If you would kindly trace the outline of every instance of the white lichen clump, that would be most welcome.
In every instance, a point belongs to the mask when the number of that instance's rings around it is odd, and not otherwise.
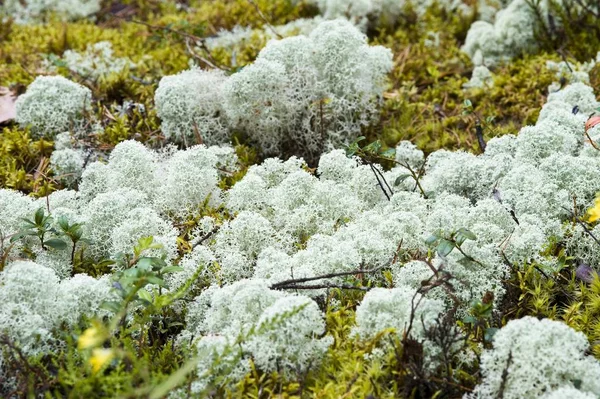
[[[570,209],[581,215],[594,201],[600,158],[584,137],[584,123],[598,105],[592,88],[578,82],[550,95],[535,125],[523,127],[518,135],[492,139],[482,155],[441,150],[427,156],[410,142],[398,143],[395,156],[398,165],[385,173],[340,149],[320,153],[321,126],[308,123],[326,109],[323,139],[332,147],[354,136],[375,110],[389,59],[388,51],[366,45],[363,34],[340,19],[322,24],[310,37],[300,36],[270,43],[255,63],[223,82],[224,109],[231,125],[243,130],[267,151],[279,151],[290,143],[320,157],[315,171],[302,158],[270,159],[249,168],[243,178],[226,192],[220,188],[221,178],[237,171],[237,159],[232,148],[198,145],[179,150],[172,145],[157,151],[131,140],[118,144],[105,162],[91,162],[81,174],[78,191],[62,190],[38,201],[14,191],[0,189],[0,233],[5,238],[20,231],[23,221],[39,208],[81,224],[86,241],[79,244],[93,260],[117,259],[130,254],[139,239],[150,236],[160,245],[147,253],[183,268],[166,278],[168,293],[193,284],[187,295],[186,324],[177,342],[193,344],[200,355],[192,391],[198,395],[217,384],[234,385],[254,366],[260,370],[291,376],[317,365],[333,341],[325,333],[324,314],[317,304],[327,292],[323,286],[345,284],[361,270],[364,280],[377,285],[384,277],[381,271],[390,269],[394,288],[372,288],[357,308],[354,335],[363,341],[373,339],[382,329],[393,329],[399,338],[407,332],[415,299],[417,319],[408,335],[423,345],[425,355],[434,365],[439,351],[426,332],[458,300],[458,315],[467,313],[469,303],[490,293],[500,304],[511,269],[531,262],[551,272],[559,268],[559,259],[545,251],[550,241],[562,242],[568,254],[597,265],[600,251],[571,220]],[[33,236],[10,248],[10,259],[33,253],[37,262],[10,262],[0,276],[2,328],[30,353],[42,353],[59,345],[53,330],[63,322],[75,323],[81,314],[99,314],[98,300],[105,296],[105,280],[73,275],[69,245],[65,252],[42,248]],[[599,365],[585,356],[586,338],[560,323],[527,319],[511,322],[497,334],[493,349],[482,356],[484,378],[474,397],[496,397],[505,365],[510,362],[504,398],[537,397],[575,390],[600,395]],[[450,239],[466,229],[468,236],[457,251],[433,251],[430,237]],[[60,170],[60,155],[70,149],[69,136],[60,131],[53,168]],[[286,287],[280,283],[301,278],[319,282],[307,287]],[[182,254],[180,237],[190,238],[190,253]],[[423,296],[416,290],[435,282],[441,283]],[[184,96],[186,87],[177,84],[173,97]],[[216,372],[228,372],[230,381],[219,381]],[[441,278],[447,278],[453,289],[444,291]],[[424,171],[418,182],[409,171]],[[600,135],[597,127],[588,132],[593,139]],[[327,99],[314,109],[314,100]],[[209,287],[197,294],[205,282]]]
[[[64,20],[73,20],[87,17],[99,11],[101,6],[99,0],[6,0],[0,7],[0,15],[5,15],[11,17],[18,23],[24,24],[40,21],[51,15],[57,15]]]
[[[270,290],[268,284],[263,280],[242,280],[222,288],[212,286],[203,292],[188,309],[187,328],[181,335],[180,339],[185,341],[189,337],[200,336],[197,345],[200,353],[227,354],[220,359],[217,367],[227,370],[231,368],[228,384],[235,384],[249,369],[248,363],[251,358],[260,369],[267,371],[277,371],[287,374],[304,372],[309,367],[316,365],[333,341],[331,337],[321,337],[325,330],[324,318],[316,303],[307,297]],[[198,379],[193,385],[195,393],[200,393],[215,381],[215,373],[209,373],[217,359],[215,356],[204,356],[198,359]]]
[[[489,88],[493,86],[493,77],[491,71],[487,67],[483,66],[476,66],[473,71],[471,79],[467,83],[463,84],[463,87],[468,89],[471,88]]]
[[[547,61],[546,65],[549,70],[554,71],[557,80],[550,85],[548,89],[549,93],[553,93],[559,91],[564,84],[571,84],[579,82],[583,83],[587,85],[590,83],[590,78],[589,73],[600,61],[600,52],[598,52],[596,58],[584,63],[563,61],[559,62],[551,61]]]
[[[135,64],[127,58],[123,57],[114,57],[112,43],[108,41],[102,41],[94,44],[88,44],[85,51],[81,52],[70,50],[65,51],[60,61],[71,71],[82,77],[93,80],[97,80],[113,73],[120,73],[127,69],[135,68]],[[50,61],[46,61],[50,70],[55,69]]]
[[[454,0],[362,0],[358,1],[348,0],[310,0],[310,2],[318,6],[320,11],[324,18],[329,19],[344,17],[361,26],[365,27],[374,21],[380,23],[392,25],[397,22],[404,12],[411,11],[422,17],[431,7],[436,6],[446,11],[460,12],[465,15],[471,15],[475,9],[482,20],[489,20],[501,6],[501,0],[477,0],[475,8],[472,1]]]
[[[56,179],[71,187],[80,178],[83,171],[85,160],[84,155],[81,151],[73,149],[57,149],[52,154],[50,158],[50,166],[54,173]]]
[[[0,274],[0,300],[2,304],[0,308],[0,332],[6,335],[28,355],[36,355],[59,347],[60,343],[53,334],[53,330],[59,328],[62,322],[73,326],[83,316],[92,317],[103,312],[100,306],[104,301],[114,299],[111,291],[109,279],[105,278],[98,280],[85,275],[79,275],[60,281],[53,270],[30,261],[17,261],[8,265]]]
[[[17,191],[8,189],[0,189],[0,236],[5,242],[13,235],[19,231],[22,224],[22,218],[29,217],[35,212],[35,207],[31,198]],[[8,244],[4,243],[7,248]]]
[[[595,397],[600,396],[600,363],[591,356],[585,355],[590,345],[585,335],[572,329],[561,322],[547,319],[539,320],[529,316],[522,319],[511,321],[494,336],[494,349],[485,351],[481,357],[483,381],[468,398],[486,398],[497,397],[501,391],[505,399],[526,399],[564,397],[562,398]],[[575,396],[558,396],[558,392],[578,392]]]
[[[222,86],[226,79],[225,74],[221,71],[204,71],[198,68],[194,68],[176,75],[163,77],[160,82],[155,95],[157,114],[162,120],[161,128],[166,137],[183,144],[202,142],[209,145],[224,143],[230,140],[228,123],[223,106],[223,99]]]
[[[279,153],[286,146],[297,148],[304,154],[313,155],[324,147],[339,146],[350,141],[360,133],[360,128],[370,123],[376,114],[378,103],[383,93],[386,76],[392,65],[390,51],[380,46],[369,47],[365,36],[351,24],[343,20],[322,22],[308,37],[300,36],[269,42],[259,55],[256,62],[231,77],[225,84],[226,111],[234,126],[246,132],[253,141],[257,142],[265,154]]]
[[[222,193],[218,186],[219,174],[216,167],[223,162],[235,172],[237,159],[231,149],[213,147],[197,146],[180,151],[171,149],[165,152],[155,152],[134,141],[124,141],[116,146],[106,164],[98,161],[87,166],[82,174],[78,191],[60,191],[38,201],[11,190],[0,190],[0,233],[8,248],[8,239],[22,228],[24,218],[31,218],[36,209],[49,207],[54,217],[66,216],[71,223],[82,223],[85,235],[91,241],[86,245],[93,256],[112,256],[131,253],[133,247],[140,238],[153,236],[162,249],[154,252],[154,256],[165,256],[167,260],[175,260],[177,253],[177,238],[181,232],[173,226],[178,220],[198,211],[204,203],[215,206],[222,204]],[[58,177],[68,179],[69,174],[61,175],[61,171],[74,170],[79,174],[81,166],[78,162],[75,169],[60,169],[62,155],[73,150],[63,149],[55,151],[51,163]],[[67,264],[62,266],[56,263],[67,261],[48,257],[44,252],[41,258],[57,265],[53,269],[68,270]],[[66,167],[72,159],[78,159],[79,155],[67,153]],[[226,156],[219,160],[217,156]]]
[[[536,50],[538,45],[535,35],[535,30],[542,22],[546,24],[550,9],[548,0],[533,3],[527,0],[513,0],[508,6],[497,13],[493,23],[482,20],[477,21],[471,25],[462,50],[468,54],[475,65],[493,66],[513,58],[524,53],[530,53]],[[544,16],[544,21],[538,20],[538,15]],[[560,20],[555,18],[554,23],[559,24]],[[539,7],[537,12],[534,7]]]
[[[219,72],[209,72],[193,69],[177,75],[163,78],[155,97],[159,115],[163,120],[163,129],[167,136],[188,145],[202,140],[210,144],[227,142],[231,131],[243,132],[260,147],[264,155],[275,155],[284,151],[302,154],[312,160],[319,156],[323,148],[340,147],[359,135],[361,128],[370,124],[377,113],[386,83],[386,75],[392,68],[392,52],[380,46],[369,46],[365,35],[349,22],[341,20],[323,22],[307,36],[299,36],[270,41],[260,53],[256,61],[228,78]]]
[[[317,178],[300,168],[300,163],[293,159],[283,163],[272,160],[250,170],[228,193],[227,208],[240,213],[240,224],[228,223],[211,245],[222,267],[220,277],[229,281],[236,276],[266,278],[273,282],[358,268],[359,264],[373,267],[390,262],[399,243],[406,249],[426,251],[425,238],[436,232],[447,236],[462,228],[470,230],[477,238],[464,242],[463,248],[477,263],[468,266],[457,251],[444,258],[436,258],[433,263],[453,275],[458,297],[466,303],[491,291],[499,301],[504,292],[502,280],[510,273],[502,256],[517,264],[534,260],[551,268],[558,264],[552,257],[540,255],[549,239],[565,237],[574,244],[583,237],[579,234],[571,239],[569,229],[561,224],[572,204],[572,194],[580,199],[578,212],[582,212],[591,204],[595,194],[594,175],[600,166],[594,153],[585,152],[589,145],[583,141],[584,114],[574,115],[571,111],[575,104],[583,110],[593,109],[598,104],[589,88],[575,84],[550,97],[537,125],[524,128],[517,138],[509,136],[490,141],[486,153],[480,156],[459,152],[438,151],[429,156],[421,183],[430,198],[425,200],[419,194],[414,180],[409,176],[397,186],[390,202],[386,200],[371,171],[339,150],[321,156]],[[424,262],[399,266],[394,271],[394,280],[417,289],[421,281],[431,277],[431,269]],[[416,169],[424,163],[423,153],[407,143],[401,143],[397,150],[397,160]],[[407,169],[399,166],[385,175],[392,182]],[[305,248],[297,251],[292,244],[310,236]],[[261,234],[245,233],[248,225]],[[261,241],[250,240],[254,236],[261,236]],[[576,253],[591,252],[584,248]]]
[[[33,137],[44,137],[51,138],[60,133],[67,131],[75,131],[82,127],[85,115],[91,108],[91,91],[85,87],[60,76],[39,76],[28,87],[26,93],[18,97],[16,104],[16,121],[23,127],[30,127]]]
[[[377,288],[373,289],[366,294],[356,311],[356,327],[353,332],[363,340],[375,338],[384,328],[393,329],[393,333],[397,335],[401,341],[406,333],[412,338],[423,345],[426,357],[433,355],[433,344],[427,340],[427,330],[433,327],[436,320],[444,310],[444,303],[439,300],[422,297],[409,287],[400,285],[392,289]]]

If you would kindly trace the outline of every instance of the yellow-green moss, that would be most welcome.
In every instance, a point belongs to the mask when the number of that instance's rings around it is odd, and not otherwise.
[[[49,176],[48,169],[49,161],[49,157],[53,149],[53,143],[43,139],[37,140],[33,140],[30,136],[28,131],[15,128],[5,128],[0,131],[0,187],[30,192],[40,195],[45,195],[53,190],[56,186]]]

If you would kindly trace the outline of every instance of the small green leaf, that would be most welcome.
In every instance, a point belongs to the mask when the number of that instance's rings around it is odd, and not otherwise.
[[[426,245],[431,246],[435,245],[438,242],[439,238],[440,237],[435,234],[430,235],[425,241]]]
[[[25,223],[24,222],[24,227],[29,228],[36,228],[37,226],[34,222],[26,218],[21,218]]]
[[[83,234],[83,231],[81,227],[79,226],[72,226],[71,231],[71,238],[75,241],[80,241]]]
[[[53,239],[46,240],[43,244],[47,246],[55,249],[60,250],[66,249],[67,245],[68,244],[64,241],[60,239],[56,238],[51,238]]]
[[[66,232],[67,231],[69,230],[69,224],[68,219],[64,216],[60,216],[58,220],[58,223],[62,230]]]
[[[134,253],[137,257],[138,256],[144,251],[150,248],[151,247],[154,240],[155,239],[151,236],[147,237],[143,237],[138,240],[138,244],[134,247]]]
[[[409,174],[402,174],[396,178],[394,182],[394,186],[398,186],[399,185],[405,180],[412,176]]]
[[[364,151],[373,154],[378,154],[382,146],[381,142],[378,140],[369,144],[363,148]]]
[[[383,157],[392,159],[395,158],[396,151],[395,148],[389,148],[381,153],[382,158]]]
[[[10,242],[12,243],[17,241],[27,236],[34,236],[37,234],[33,231],[22,231],[14,235],[10,238]]]
[[[120,303],[115,301],[106,301],[102,303],[100,307],[103,309],[111,311],[115,313],[118,313],[120,310]]]
[[[138,297],[143,300],[151,304],[152,302],[152,297],[150,293],[146,290],[144,289],[140,289],[138,292]]]
[[[484,336],[484,340],[490,342],[491,342],[494,336],[498,331],[500,329],[491,327],[485,330]]]
[[[153,268],[153,259],[148,257],[142,257],[144,258],[140,258],[136,264],[136,268],[145,271],[151,271]]]
[[[460,228],[457,232],[466,237],[466,239],[472,240],[476,240],[477,239],[476,235],[469,230],[464,228]]]
[[[34,216],[35,225],[40,226],[42,225],[44,217],[44,210],[43,208],[39,208],[36,212]]]
[[[154,276],[148,276],[147,279],[148,282],[152,284],[155,284],[161,286],[166,286],[166,285],[164,281],[158,277]]]
[[[149,259],[151,263],[152,269],[154,271],[159,271],[163,268],[168,266],[166,262],[162,259],[157,257],[145,257],[145,259]]]
[[[161,273],[166,274],[178,272],[180,272],[184,270],[182,267],[176,266],[168,266],[161,269]]]
[[[346,156],[350,158],[351,157],[355,155],[358,150],[358,146],[355,144],[353,144],[349,146],[348,147],[346,150]]]
[[[442,257],[444,257],[451,253],[455,246],[454,243],[448,240],[441,238],[443,239],[440,239],[439,243],[436,249],[437,253]]]

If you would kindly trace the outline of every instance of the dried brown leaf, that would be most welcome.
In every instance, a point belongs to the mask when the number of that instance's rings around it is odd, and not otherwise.
[[[0,87],[0,124],[6,123],[12,120],[16,117],[16,106],[15,108],[16,97],[13,92],[9,89],[5,87]]]

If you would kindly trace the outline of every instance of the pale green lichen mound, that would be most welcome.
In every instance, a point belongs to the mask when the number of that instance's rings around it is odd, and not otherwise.
[[[223,106],[223,96],[221,88],[226,79],[225,74],[221,71],[205,71],[198,68],[193,68],[175,75],[162,77],[155,95],[155,102],[158,116],[162,119],[161,128],[166,137],[174,141],[188,145],[201,142],[209,145],[223,143],[229,140],[229,128]]]
[[[34,136],[51,138],[64,131],[75,131],[81,128],[84,121],[85,114],[91,110],[91,91],[85,87],[60,76],[40,76],[28,87],[27,92],[19,97],[16,103],[16,121],[23,127],[29,127]]]
[[[6,15],[14,19],[19,23],[28,23],[40,21],[51,14],[55,14],[64,20],[73,20],[87,17],[99,11],[101,6],[99,0],[7,0],[0,8],[0,15]]]
[[[511,321],[497,333],[494,339],[494,349],[484,352],[481,359],[483,381],[468,398],[494,398],[502,394],[504,399],[532,399],[542,397],[543,393],[551,392],[556,389],[576,388],[597,398],[600,394],[600,364],[592,357],[586,355],[589,344],[585,335],[572,329],[561,322],[546,319],[538,320],[532,317],[526,317],[521,319]]]

